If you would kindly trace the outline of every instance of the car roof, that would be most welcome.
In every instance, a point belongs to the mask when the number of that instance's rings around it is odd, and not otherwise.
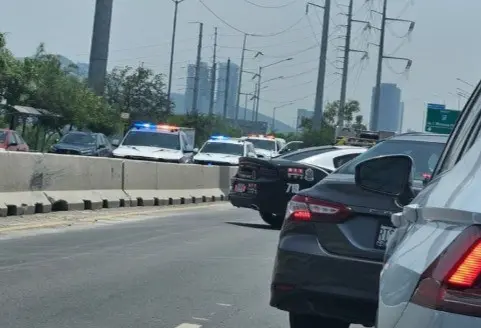
[[[360,154],[368,150],[363,147],[352,147],[350,148],[338,149],[323,153],[311,156],[304,159],[297,161],[300,163],[310,164],[331,170],[335,170],[334,163],[334,158],[345,155],[354,154]]]
[[[399,134],[386,139],[387,140],[397,140],[414,141],[427,142],[442,143],[446,143],[448,139],[449,135],[429,133],[425,132],[410,132],[408,133]]]
[[[213,139],[207,140],[207,143],[220,143],[235,144],[239,144],[248,143],[247,141],[236,138],[233,138],[229,139]]]

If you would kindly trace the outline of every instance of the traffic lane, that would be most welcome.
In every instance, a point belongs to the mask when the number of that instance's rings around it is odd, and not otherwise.
[[[269,284],[278,231],[263,228],[255,212],[221,205],[214,209],[190,209],[165,218],[113,225],[93,229],[27,237],[0,241],[0,273],[1,277],[0,300],[0,320],[2,328],[19,327],[51,328],[70,327],[176,327],[183,323],[193,323],[207,327],[217,327],[234,315],[243,321],[239,326],[257,327],[250,323],[257,318],[266,327],[286,327],[287,321],[285,314],[268,306]],[[254,223],[254,227],[242,225]]]
[[[204,208],[194,208],[174,213],[158,219],[111,225],[99,228],[0,241],[0,327],[50,327],[181,327],[188,328],[211,327],[272,327],[287,328],[287,314],[269,307],[269,284],[278,232],[262,224],[256,212],[248,210],[237,210],[227,204]]]

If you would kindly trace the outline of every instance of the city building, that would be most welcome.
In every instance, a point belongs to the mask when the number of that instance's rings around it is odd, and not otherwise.
[[[232,62],[230,62],[229,72],[229,84],[226,92],[227,63],[228,62],[222,62],[218,63],[217,80],[216,100],[215,109],[215,113],[219,115],[223,115],[225,101],[225,97],[227,94],[227,118],[235,118],[236,102],[237,98],[237,94],[239,75],[239,66]]]
[[[398,131],[401,132],[403,131],[404,112],[404,102],[401,102],[400,105],[400,114],[399,123],[399,127]]]
[[[395,132],[399,131],[401,124],[401,89],[396,86],[398,85],[391,83],[382,83],[381,87],[379,109],[378,113],[375,112],[374,107],[375,87],[373,88],[372,95],[370,123],[370,129],[376,131],[382,130]]]
[[[297,110],[296,131],[300,129],[301,128],[300,126],[304,118],[312,119],[314,112],[313,110],[304,109],[298,108]]]
[[[201,61],[199,71],[199,88],[197,102],[197,111],[200,113],[208,113],[209,106],[210,100],[210,91],[211,87],[210,80],[210,70],[208,64]],[[193,99],[195,83],[196,64],[189,64],[187,67],[186,88],[185,93],[185,113],[191,112],[193,108]]]

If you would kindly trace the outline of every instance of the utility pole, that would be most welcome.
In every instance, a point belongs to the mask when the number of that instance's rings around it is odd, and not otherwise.
[[[416,22],[408,20],[393,18],[389,18],[386,16],[387,10],[387,0],[383,0],[383,5],[382,12],[372,11],[382,15],[381,26],[378,30],[380,31],[380,37],[378,59],[377,66],[376,83],[375,87],[373,109],[372,107],[370,118],[370,130],[379,130],[378,123],[379,114],[380,108],[381,86],[382,76],[382,69],[383,59],[389,59],[402,60],[407,62],[406,70],[410,69],[412,64],[412,60],[408,58],[388,56],[384,55],[385,37],[386,21],[406,22],[410,24],[408,31],[409,34],[414,28]]]
[[[254,121],[255,119],[255,114],[257,106],[258,98],[257,93],[258,95],[258,84],[256,81],[255,85],[252,98],[250,99],[253,100],[252,114],[251,121]]]
[[[243,119],[245,122],[247,114],[248,99],[248,95],[250,94],[245,94],[244,107],[244,112]]]
[[[209,115],[213,115],[214,103],[214,99],[216,80],[216,73],[217,65],[216,61],[217,41],[217,27],[215,27],[214,30],[214,42],[213,55],[213,59],[211,77],[211,83],[210,98],[209,111]]]
[[[344,54],[342,74],[341,88],[339,108],[337,125],[343,127],[344,125],[344,116],[346,100],[347,88],[349,65],[349,56],[351,52],[356,52],[365,53],[363,58],[367,58],[368,54],[367,52],[350,48],[352,28],[352,23],[355,22],[362,23],[366,24],[366,29],[370,26],[368,21],[364,21],[358,20],[353,19],[353,4],[354,0],[350,0],[348,5],[347,22],[347,29],[344,50]]]
[[[238,118],[239,111],[240,95],[241,91],[242,79],[244,65],[244,61],[246,48],[247,34],[244,34],[244,35],[241,58],[240,69],[239,75],[237,93],[236,99],[235,118],[235,122],[237,122]]]
[[[230,70],[230,66],[231,62],[230,58],[228,58],[226,72],[225,86],[224,97],[223,114],[223,118],[226,119],[227,117],[227,109],[229,90]]]
[[[203,23],[199,22],[199,36],[197,54],[195,70],[195,78],[193,95],[192,114],[197,114],[197,107],[199,88],[199,78],[201,59],[202,42],[203,34]]]
[[[325,81],[326,67],[328,44],[329,28],[330,14],[331,0],[325,0],[324,7],[311,3],[307,3],[306,8],[306,15],[308,12],[309,5],[325,9],[324,10],[323,21],[323,28],[322,32],[320,52],[318,73],[316,94],[315,107],[312,123],[312,127],[314,131],[319,131],[321,128],[323,107],[324,87]]]
[[[262,74],[262,66],[259,66],[258,74],[257,79],[258,77],[257,86],[257,95],[256,99],[257,99],[255,110],[255,122],[258,122],[258,118],[260,99],[261,82]]]
[[[104,94],[109,48],[111,21],[113,5],[113,0],[96,0],[91,46],[89,63],[88,82],[89,87],[94,91],[96,95],[101,96]]]
[[[174,56],[175,47],[176,27],[177,23],[178,7],[179,4],[185,0],[172,0],[174,3],[174,10],[173,27],[172,31],[171,48],[170,56],[169,71],[168,85],[167,98],[167,103],[170,108],[171,93],[172,81],[173,68]]]

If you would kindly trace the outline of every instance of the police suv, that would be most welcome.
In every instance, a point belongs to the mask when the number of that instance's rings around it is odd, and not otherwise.
[[[176,163],[192,163],[192,159],[194,152],[192,138],[188,138],[188,134],[183,128],[162,124],[158,125],[151,123],[135,123],[125,136],[118,146],[113,152],[113,157],[120,158],[153,161]]]
[[[242,139],[225,137],[226,136],[212,136],[209,140],[204,143],[200,150],[195,149],[195,154],[192,161],[196,164],[207,165],[219,165],[223,166],[226,165],[233,166],[238,165],[240,157],[257,157],[254,147],[252,143]]]
[[[254,145],[256,154],[260,158],[268,158],[275,157],[278,153],[286,144],[285,140],[276,137],[271,135],[250,135],[241,138],[251,143]]]

